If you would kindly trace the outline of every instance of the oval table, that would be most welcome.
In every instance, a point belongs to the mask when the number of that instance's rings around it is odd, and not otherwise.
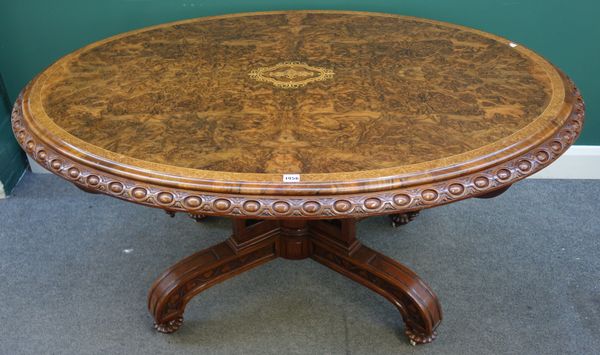
[[[329,11],[295,11],[238,14],[194,19],[137,30],[96,42],[61,58],[31,81],[19,96],[12,114],[13,131],[25,151],[45,168],[89,192],[99,193],[172,212],[185,212],[198,219],[208,215],[233,217],[233,235],[225,241],[188,257],[167,270],[151,287],[147,304],[158,331],[168,333],[180,328],[186,303],[197,294],[222,281],[275,258],[312,259],[373,290],[396,305],[405,323],[405,332],[413,344],[432,342],[442,317],[439,301],[431,289],[409,268],[361,244],[356,237],[356,221],[369,216],[390,214],[395,224],[407,223],[420,210],[472,197],[492,197],[506,190],[509,186],[549,165],[573,143],[582,129],[584,105],[578,90],[562,72],[538,55],[514,42],[476,30],[431,20],[376,13]]]

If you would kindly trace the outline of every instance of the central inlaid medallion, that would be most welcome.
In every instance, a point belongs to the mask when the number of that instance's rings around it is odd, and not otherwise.
[[[282,62],[272,66],[253,69],[249,74],[250,77],[258,81],[268,82],[277,87],[284,88],[298,88],[306,85],[312,82],[318,81],[322,81],[333,78],[334,73],[333,70],[321,67],[317,67],[311,66],[305,63],[297,62]]]

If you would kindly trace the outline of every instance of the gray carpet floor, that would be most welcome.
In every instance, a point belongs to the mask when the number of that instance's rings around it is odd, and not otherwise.
[[[0,354],[415,354],[599,354],[600,342],[600,181],[528,180],[518,184],[502,196],[489,200],[469,200],[425,211],[409,225],[394,230],[385,217],[374,217],[360,222],[358,232],[364,243],[408,265],[427,281],[441,300],[445,318],[438,330],[438,339],[429,345],[413,347],[406,341],[400,316],[390,303],[367,289],[310,260],[296,261],[276,260],[209,289],[188,303],[184,326],[175,335],[156,334],[146,308],[146,293],[155,276],[183,257],[220,241],[229,236],[230,220],[212,217],[198,224],[182,214],[170,219],[164,212],[99,195],[87,194],[55,176],[27,174],[9,199],[0,200]]]

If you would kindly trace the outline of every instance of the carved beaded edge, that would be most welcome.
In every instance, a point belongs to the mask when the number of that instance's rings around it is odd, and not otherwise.
[[[292,196],[278,197],[223,194],[210,194],[149,184],[144,184],[100,171],[72,161],[42,143],[31,134],[23,120],[22,102],[24,89],[14,105],[11,118],[13,130],[18,142],[27,154],[47,170],[89,191],[98,192],[136,203],[168,210],[198,214],[267,219],[275,218],[309,218],[314,219],[337,218],[357,218],[373,215],[389,214],[423,209],[485,194],[518,181],[542,169],[558,158],[575,141],[582,129],[585,113],[585,105],[579,91],[570,79],[569,84],[575,99],[572,110],[566,122],[555,134],[540,145],[526,153],[492,168],[438,183],[400,189],[359,194],[296,197]]]

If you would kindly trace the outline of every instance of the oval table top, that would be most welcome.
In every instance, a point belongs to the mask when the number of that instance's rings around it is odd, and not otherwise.
[[[13,129],[22,147],[44,167],[90,191],[103,192],[126,200],[171,210],[183,210],[194,213],[271,218],[323,218],[392,213],[424,208],[483,194],[505,187],[553,162],[576,139],[583,125],[584,106],[578,91],[563,73],[534,52],[503,38],[461,26],[424,19],[385,14],[341,11],[289,11],[227,15],[186,20],[129,32],[96,42],[61,58],[30,82],[18,99],[13,112]]]

